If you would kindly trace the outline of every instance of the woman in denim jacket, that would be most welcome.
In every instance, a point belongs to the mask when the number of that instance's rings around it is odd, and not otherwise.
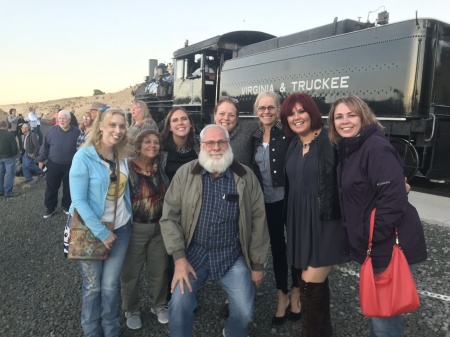
[[[120,319],[120,274],[130,238],[130,227],[132,216],[128,177],[128,166],[123,154],[126,143],[126,120],[125,113],[119,109],[109,109],[97,118],[89,137],[84,146],[75,154],[70,172],[70,182],[72,203],[70,209],[72,215],[75,208],[91,231],[110,251],[110,256],[105,260],[81,260],[80,264],[82,276],[82,298],[81,323],[85,336],[94,336],[117,337],[121,334]],[[106,222],[114,222],[114,230],[110,231],[105,225]],[[116,186],[118,186],[117,208],[115,211],[115,194]],[[120,164],[120,175],[117,176],[116,166]]]

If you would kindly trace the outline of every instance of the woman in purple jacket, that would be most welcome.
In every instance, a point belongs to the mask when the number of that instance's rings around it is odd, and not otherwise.
[[[376,208],[373,242],[371,254],[375,273],[384,270],[389,264],[395,239],[394,227],[398,228],[399,241],[413,273],[418,263],[425,260],[427,256],[423,229],[417,210],[408,202],[402,165],[396,151],[382,132],[382,126],[366,103],[355,95],[339,99],[332,105],[328,119],[330,141],[338,146],[339,158],[337,173],[340,196],[342,220],[347,230],[351,258],[362,265],[365,259],[368,242],[370,213]],[[371,324],[370,337],[399,337],[404,335],[400,316],[389,318],[370,318]]]

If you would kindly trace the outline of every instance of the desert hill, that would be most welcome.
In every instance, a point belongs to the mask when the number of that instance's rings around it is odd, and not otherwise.
[[[112,108],[119,108],[129,112],[131,103],[133,101],[133,97],[131,93],[131,87],[115,93],[110,93],[102,95],[83,97],[75,97],[32,103],[31,102],[5,105],[0,105],[0,119],[2,120],[6,119],[9,109],[16,108],[18,113],[22,113],[24,117],[28,115],[28,108],[32,106],[36,107],[38,115],[39,114],[43,113],[45,119],[53,119],[54,111],[59,108],[63,108],[70,111],[74,108],[77,119],[81,118],[84,113],[90,110],[92,102],[97,101],[107,104]]]

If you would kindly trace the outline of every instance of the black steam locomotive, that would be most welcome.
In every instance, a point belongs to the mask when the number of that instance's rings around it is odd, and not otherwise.
[[[306,92],[314,98],[325,119],[332,101],[340,97],[351,94],[357,95],[367,102],[382,123],[391,142],[403,158],[407,177],[412,178],[418,171],[429,179],[450,179],[450,25],[434,19],[418,18],[391,24],[373,24],[350,20],[335,21],[331,24],[282,37],[254,31],[237,31],[218,36],[174,51],[173,69],[163,64],[158,65],[156,60],[150,60],[150,76],[135,89],[135,97],[146,102],[154,118],[161,120],[173,106],[182,106],[188,110],[199,125],[211,122],[213,107],[220,96],[231,96],[239,100],[241,118],[253,118],[252,106],[257,95],[263,91],[276,91],[282,100],[293,92]]]

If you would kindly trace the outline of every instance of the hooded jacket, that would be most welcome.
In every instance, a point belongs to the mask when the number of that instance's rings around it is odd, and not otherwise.
[[[427,256],[423,228],[418,214],[415,208],[408,202],[402,165],[396,151],[376,125],[372,124],[364,128],[358,136],[354,137],[341,139],[338,145],[339,153],[338,178],[342,218],[343,223],[347,228],[351,258],[360,263],[364,262],[368,245],[370,215],[374,207],[376,210],[372,250],[371,254],[374,267],[384,268],[389,264],[395,239],[395,228],[398,227],[399,242],[410,265],[425,260]]]

